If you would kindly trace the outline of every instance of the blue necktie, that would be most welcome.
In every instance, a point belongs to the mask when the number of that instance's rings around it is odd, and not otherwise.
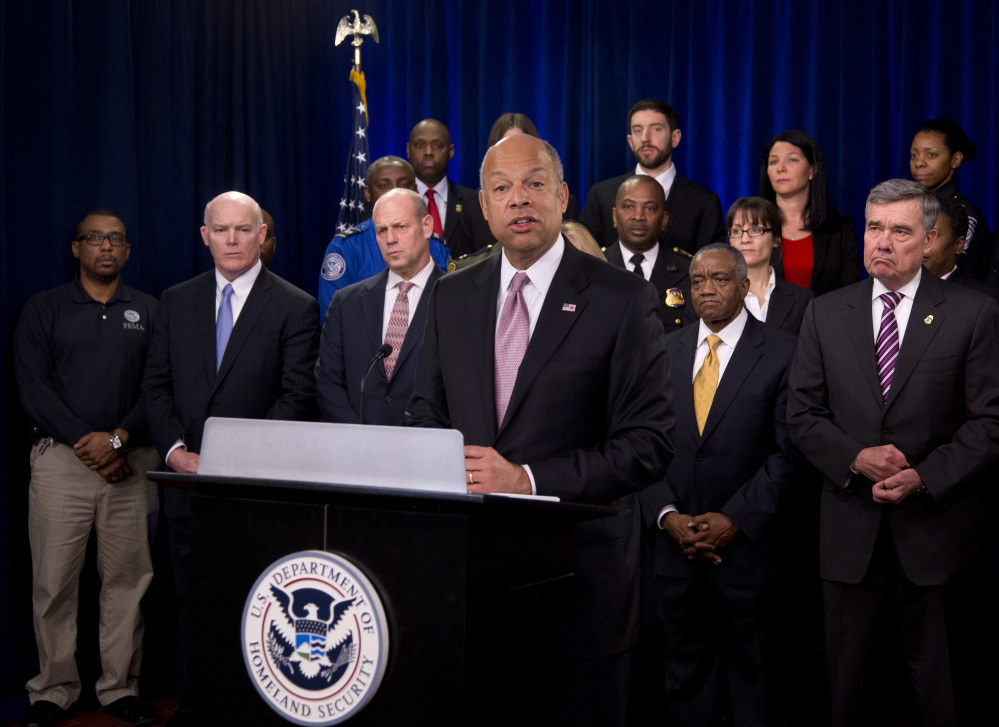
[[[231,284],[227,284],[223,291],[223,295],[217,316],[216,333],[216,342],[217,346],[216,361],[216,371],[219,371],[224,354],[233,326],[233,315],[231,303],[231,298],[234,292]]]

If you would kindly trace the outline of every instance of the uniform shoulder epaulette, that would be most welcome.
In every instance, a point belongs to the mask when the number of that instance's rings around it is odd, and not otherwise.
[[[448,265],[447,272],[454,272],[455,270],[464,268],[476,263],[494,254],[493,249],[496,243],[494,243],[474,252],[461,255],[457,260],[452,260]]]
[[[692,260],[693,254],[682,248],[674,246],[673,251],[678,254]]]
[[[347,238],[357,234],[361,234],[362,230],[356,227],[351,227],[343,232],[335,234],[334,237]]]

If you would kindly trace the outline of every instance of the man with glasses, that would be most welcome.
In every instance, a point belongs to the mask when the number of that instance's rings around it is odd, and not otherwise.
[[[80,695],[81,683],[75,659],[79,578],[91,529],[97,528],[97,566],[101,577],[99,638],[102,674],[94,687],[104,712],[127,724],[146,725],[159,723],[158,714],[138,699],[138,677],[142,656],[143,624],[140,603],[153,575],[146,522],[157,507],[156,489],[144,475],[159,462],[147,436],[146,410],[141,385],[157,300],[122,284],[119,276],[130,252],[124,222],[113,213],[103,209],[87,214],[78,224],[71,251],[80,262],[79,274],[72,282],[32,297],[22,312],[14,339],[14,366],[21,402],[37,434],[31,453],[28,524],[33,570],[32,601],[40,673],[26,684],[32,706],[20,724],[45,726],[57,724]]]

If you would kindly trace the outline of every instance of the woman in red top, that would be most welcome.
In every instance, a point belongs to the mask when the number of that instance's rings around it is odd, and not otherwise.
[[[804,131],[790,129],[772,138],[767,144],[760,173],[759,196],[775,203],[780,211],[783,223],[781,231],[783,256],[780,274],[788,281],[812,290],[816,296],[856,282],[861,278],[856,235],[850,217],[837,213],[830,201],[823,157],[816,141]]]

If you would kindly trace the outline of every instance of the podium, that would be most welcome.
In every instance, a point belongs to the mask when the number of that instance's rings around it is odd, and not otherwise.
[[[537,643],[571,608],[578,522],[614,513],[610,508],[526,498],[418,491],[385,487],[341,485],[235,476],[150,473],[159,483],[192,491],[189,639],[187,650],[189,705],[196,724],[317,724],[278,713],[268,703],[250,673],[239,633],[247,602],[257,580],[276,560],[301,551],[325,551],[343,556],[364,572],[383,602],[389,642],[382,680],[368,702],[343,721],[352,726],[399,724],[505,724],[522,712],[523,665]]]

